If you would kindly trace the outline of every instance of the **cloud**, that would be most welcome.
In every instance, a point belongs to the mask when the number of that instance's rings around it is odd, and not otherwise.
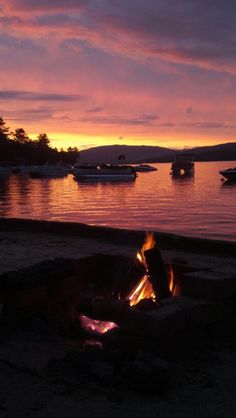
[[[16,33],[18,29],[22,34],[32,34],[36,37],[51,36],[57,37],[59,42],[68,38],[83,40],[93,47],[138,59],[153,57],[177,63],[214,69],[216,71],[225,71],[236,73],[235,17],[236,13],[236,5],[234,0],[227,0],[227,5],[220,0],[187,0],[165,0],[127,0],[121,4],[119,0],[70,0],[66,1],[58,0],[51,1],[25,0],[11,0],[7,7],[2,1],[3,13],[2,24],[7,31]],[[7,20],[7,25],[3,23]]]
[[[71,95],[52,93],[43,93],[26,91],[8,90],[4,90],[0,91],[0,100],[15,100],[36,101],[53,101],[64,102],[79,101],[87,99],[87,97],[82,95]]]
[[[51,1],[45,0],[8,0],[8,7],[13,10],[18,11],[26,11],[31,13],[32,11],[41,12],[46,12],[52,11],[54,12],[58,10],[75,10],[79,9],[84,6],[88,2],[85,0],[55,0]]]
[[[93,107],[91,108],[86,110],[85,112],[88,113],[99,113],[103,111],[105,109],[101,107]]]
[[[236,125],[223,122],[216,122],[218,121],[213,122],[209,122],[205,122],[186,123],[182,125],[189,128],[210,129],[236,129]]]
[[[100,125],[104,125],[108,124],[113,125],[136,125],[153,126],[153,122],[160,118],[156,115],[146,114],[148,115],[140,115],[136,117],[111,116],[101,117],[96,116],[92,117],[87,117],[81,118],[81,121],[88,123],[91,123]]]
[[[185,111],[187,114],[191,114],[193,112],[193,108],[190,106],[188,107],[187,107]]]
[[[0,114],[5,115],[5,113],[7,113],[6,118],[7,116],[7,120],[12,121],[20,122],[22,121],[26,122],[33,121],[39,121],[53,118],[53,111],[51,108],[45,107],[37,107],[39,108],[32,109],[16,110],[10,110],[6,111],[2,109],[0,109]]]

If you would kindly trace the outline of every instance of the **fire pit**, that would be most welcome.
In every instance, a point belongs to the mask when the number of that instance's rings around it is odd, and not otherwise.
[[[163,258],[152,234],[147,234],[145,242],[135,258],[102,254],[98,254],[78,260],[74,259],[61,259],[48,260],[18,271],[5,273],[0,276],[0,301],[3,306],[3,316],[14,316],[26,318],[38,317],[46,319],[50,324],[56,324],[55,330],[78,340],[79,344],[74,352],[48,366],[47,371],[54,373],[56,368],[71,367],[76,364],[77,372],[84,369],[84,363],[90,377],[95,376],[107,384],[123,384],[128,382],[133,387],[146,387],[149,391],[163,388],[168,380],[168,358],[179,347],[183,348],[188,340],[200,332],[209,332],[209,327],[219,323],[233,315],[236,290],[236,278],[234,274],[191,266],[183,259],[173,259],[171,263]]]

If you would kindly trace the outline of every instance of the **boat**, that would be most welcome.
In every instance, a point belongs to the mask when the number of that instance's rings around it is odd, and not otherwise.
[[[60,165],[49,165],[45,164],[47,165],[42,165],[28,166],[27,169],[30,178],[49,178],[64,177],[68,175],[68,171],[67,167],[64,167]]]
[[[227,168],[229,169],[219,171],[219,173],[229,181],[232,182],[236,182],[236,167],[232,168]]]
[[[100,164],[94,164],[96,165],[88,164],[80,164],[75,166],[72,170],[73,175],[76,180],[81,180],[85,179],[92,180],[134,180],[137,176],[136,172],[132,166],[124,165]]]
[[[141,165],[133,166],[133,167],[136,172],[146,172],[157,171],[157,168],[147,164],[139,164]]]
[[[171,167],[171,173],[173,177],[189,176],[193,176],[194,174],[194,155],[190,153],[180,153],[175,156],[175,159]]]

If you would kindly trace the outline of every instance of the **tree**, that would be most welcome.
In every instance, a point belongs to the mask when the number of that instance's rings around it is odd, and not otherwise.
[[[42,147],[48,148],[50,145],[50,141],[47,134],[45,133],[40,133],[37,138],[36,142]]]
[[[67,152],[73,152],[76,153],[74,152],[78,153],[79,152],[77,147],[68,147],[67,150]]]
[[[19,143],[24,144],[30,142],[30,139],[23,128],[18,128],[12,133],[13,139],[14,141]]]
[[[6,124],[3,118],[1,116],[0,118],[0,142],[1,140],[5,141],[3,140],[8,140],[9,132],[9,128],[4,125]]]
[[[68,162],[72,163],[73,165],[76,162],[78,162],[80,153],[79,152],[78,148],[76,147],[68,147],[67,150],[67,156]]]

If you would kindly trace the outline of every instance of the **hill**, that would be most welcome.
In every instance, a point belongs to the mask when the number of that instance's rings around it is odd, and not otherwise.
[[[114,163],[123,162],[130,163],[153,162],[171,162],[176,154],[183,152],[184,150],[179,150],[155,146],[139,146],[117,145],[113,145],[109,146],[102,146],[91,148],[86,150],[80,151],[80,163]],[[186,151],[194,154],[196,161],[211,161],[236,160],[236,142],[232,143],[227,143],[218,145],[201,147],[190,148]],[[125,155],[125,159],[121,158]]]
[[[195,156],[195,160],[198,161],[223,161],[236,160],[236,144],[235,142],[233,143],[226,143],[213,146],[209,146],[192,148],[191,151]]]
[[[173,158],[177,151],[171,149],[162,147],[154,146],[139,146],[117,145],[113,145],[109,146],[101,146],[80,151],[80,162],[85,163],[119,163],[119,156],[122,163],[122,156],[125,156],[125,162],[130,163],[134,163],[152,161],[167,161]]]

